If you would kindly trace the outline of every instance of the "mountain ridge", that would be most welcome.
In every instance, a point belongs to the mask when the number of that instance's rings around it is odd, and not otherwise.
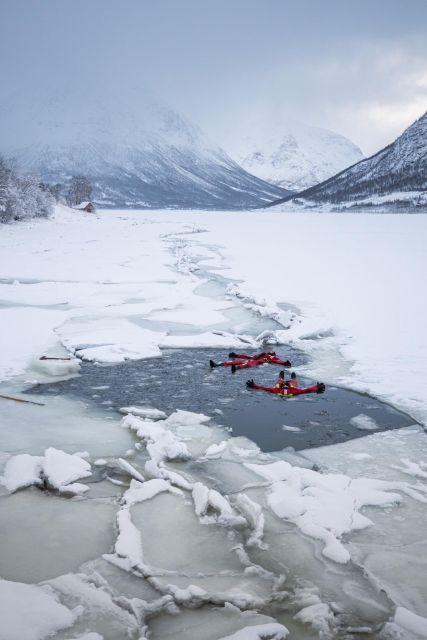
[[[85,174],[93,185],[93,201],[100,206],[134,208],[188,208],[239,209],[256,206],[287,194],[287,190],[268,183],[250,174],[233,161],[222,148],[211,142],[199,128],[167,106],[139,93],[132,94],[132,100],[122,101],[117,91],[108,90],[89,97],[82,91],[74,92],[58,89],[49,94],[35,93],[29,102],[26,93],[16,94],[10,102],[0,107],[0,153],[13,160],[19,170],[37,175],[42,182],[68,184],[73,174]]]
[[[406,128],[396,140],[369,157],[362,160],[343,170],[319,184],[295,194],[270,203],[269,207],[292,201],[308,206],[327,203],[334,206],[364,205],[371,206],[401,203],[409,205],[413,201],[415,206],[424,206],[424,199],[417,198],[417,194],[423,195],[427,187],[427,112]]]
[[[361,150],[346,137],[328,129],[306,125],[287,117],[276,116],[271,118],[264,117],[242,122],[224,137],[223,145],[231,156],[248,171],[263,179],[293,191],[300,191],[319,183],[363,158]]]

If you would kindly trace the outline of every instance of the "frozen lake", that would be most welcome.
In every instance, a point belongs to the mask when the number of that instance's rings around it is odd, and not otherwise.
[[[2,228],[0,299],[2,330],[1,393],[44,403],[41,407],[2,399],[0,441],[0,576],[0,638],[6,613],[36,638],[95,640],[164,639],[193,640],[284,638],[288,628],[290,640],[417,640],[427,609],[424,521],[427,496],[425,417],[425,298],[406,286],[425,270],[424,221],[417,217],[344,216],[307,214],[166,212],[102,212],[90,217],[59,208],[54,219]],[[284,400],[246,387],[247,379],[272,387],[282,367],[269,365],[233,373],[227,368],[210,369],[209,360],[227,360],[229,351],[258,351],[270,347],[292,363],[302,387],[325,381],[327,393]],[[282,238],[279,251],[265,250],[258,261],[260,239]],[[404,237],[413,248],[401,262],[395,260]],[[49,630],[35,633],[39,621],[28,616],[39,610]],[[77,355],[69,361],[40,360],[40,356],[58,356]],[[117,410],[134,405],[134,415],[125,416]],[[296,277],[286,277],[291,264]],[[158,411],[146,417],[147,406]]]

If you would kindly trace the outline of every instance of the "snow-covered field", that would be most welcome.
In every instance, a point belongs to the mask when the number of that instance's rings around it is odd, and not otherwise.
[[[0,535],[0,639],[78,638],[88,640],[132,638],[177,639],[380,638],[384,639],[427,638],[426,546],[424,528],[427,505],[427,445],[422,426],[375,434],[375,422],[362,420],[366,438],[294,455],[287,451],[266,455],[245,438],[235,438],[202,415],[177,410],[168,417],[142,406],[124,408],[125,417],[87,407],[76,400],[38,395],[43,407],[0,399],[6,438],[0,458],[0,505],[4,525]],[[427,216],[293,213],[101,212],[93,216],[61,208],[54,218],[0,228],[0,276],[1,394],[17,395],[32,381],[44,382],[78,374],[81,359],[110,365],[127,359],[160,358],[163,348],[219,347],[238,349],[291,342],[310,357],[300,374],[370,393],[407,412],[422,425],[427,425],[427,303],[425,292]],[[264,320],[268,329],[260,337],[236,319],[236,309]],[[215,288],[208,271],[228,279],[227,293]],[[66,360],[38,360],[42,356],[70,357]]]

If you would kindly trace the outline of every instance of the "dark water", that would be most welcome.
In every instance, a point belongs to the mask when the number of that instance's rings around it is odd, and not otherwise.
[[[67,381],[34,386],[28,393],[50,393],[70,395],[100,405],[108,412],[132,404],[152,406],[170,413],[177,409],[203,413],[213,417],[216,423],[232,429],[235,436],[244,435],[254,441],[266,452],[291,447],[297,450],[340,442],[365,435],[372,431],[360,430],[350,423],[351,418],[364,414],[374,419],[379,431],[404,427],[415,423],[410,417],[368,396],[329,386],[323,395],[311,394],[292,399],[282,399],[261,391],[247,390],[245,384],[249,377],[266,386],[273,386],[281,367],[276,365],[267,365],[231,374],[230,368],[209,369],[209,360],[220,361],[229,357],[227,352],[213,349],[167,350],[160,359],[130,361],[116,366],[104,366],[88,363],[83,363],[81,376]],[[291,348],[275,349],[284,358],[289,358],[295,366],[302,364],[307,357]],[[300,386],[309,386],[317,381],[299,378]],[[284,425],[300,430],[292,431],[283,429]]]

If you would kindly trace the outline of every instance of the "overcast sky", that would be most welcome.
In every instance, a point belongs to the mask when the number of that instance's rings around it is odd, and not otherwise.
[[[46,85],[64,77],[70,85],[85,83],[95,92],[99,82],[119,83],[125,100],[127,84],[140,84],[201,125],[213,139],[221,140],[224,130],[249,115],[268,118],[271,113],[292,117],[309,124],[326,127],[348,136],[368,155],[388,144],[408,125],[427,110],[427,0],[63,0],[0,0],[0,100],[15,88],[28,86],[34,80]]]

